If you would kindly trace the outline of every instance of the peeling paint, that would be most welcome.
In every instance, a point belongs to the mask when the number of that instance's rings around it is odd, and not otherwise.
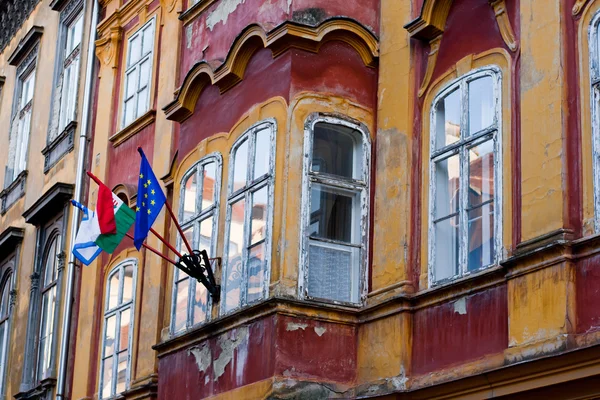
[[[202,345],[204,346],[190,348],[188,351],[188,355],[193,355],[196,363],[200,372],[205,372],[211,364],[212,360],[212,354],[210,348],[207,344]]]
[[[325,333],[327,329],[323,327],[314,327],[314,330],[316,334],[320,337]]]
[[[213,363],[214,377],[216,381],[221,376],[222,376],[225,370],[226,366],[230,363],[233,358],[234,351],[244,342],[247,342],[249,334],[249,328],[245,326],[234,331],[234,336],[231,340],[227,334],[220,336],[218,340],[218,344],[221,348],[221,352],[218,358]]]
[[[190,24],[185,28],[186,42],[186,48],[189,49],[191,48],[192,44],[192,36],[193,32],[192,27],[194,25]]]
[[[207,18],[206,23],[208,29],[212,31],[217,24],[221,22],[226,25],[229,15],[235,11],[239,5],[245,3],[245,0],[222,0],[214,10],[210,14]]]
[[[462,299],[457,300],[454,304],[454,312],[459,314],[461,315],[465,315],[467,314],[466,305],[466,298],[464,297],[460,298]]]
[[[298,323],[289,322],[286,327],[286,331],[295,331],[300,329],[304,330],[307,328],[308,324]]]

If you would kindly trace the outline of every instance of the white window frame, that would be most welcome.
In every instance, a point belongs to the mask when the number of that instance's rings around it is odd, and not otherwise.
[[[120,341],[120,320],[122,312],[128,309],[130,310],[130,318],[128,334],[128,355],[125,391],[130,387],[133,334],[135,323],[135,312],[137,285],[138,260],[135,258],[129,258],[122,261],[112,269],[106,278],[105,283],[103,310],[102,338],[101,343],[98,384],[98,400],[107,399],[102,397],[103,385],[103,372],[105,359],[113,358],[113,363],[111,381],[111,392],[115,392],[106,398],[113,398],[118,397],[120,393],[116,393],[118,362],[118,345]],[[115,329],[114,347],[112,355],[105,357],[107,319],[115,315]],[[122,303],[124,280],[124,270],[129,266],[133,266],[132,287],[132,297],[130,301]],[[109,300],[110,280],[117,272],[119,275],[119,285],[118,290],[117,305],[109,310]]]
[[[590,92],[591,116],[592,138],[592,150],[594,189],[594,199],[595,231],[600,233],[600,46],[600,12],[597,12],[592,19],[589,28],[589,48],[590,70]]]
[[[38,383],[51,376],[54,371],[54,354],[55,344],[57,337],[57,324],[58,310],[60,305],[59,280],[59,258],[62,252],[62,236],[58,230],[52,231],[44,245],[45,245],[42,261],[39,295],[40,303],[40,317],[38,329],[37,343],[36,372],[36,379]],[[44,305],[45,296],[47,295],[51,298],[54,289],[54,296],[53,315],[47,314]],[[49,257],[54,257],[52,265],[53,269],[51,281],[46,282],[47,264]],[[45,334],[46,325],[48,321],[52,321],[51,333]],[[55,241],[55,253],[50,255],[50,250]],[[48,359],[48,365],[44,366],[43,363],[44,359]],[[46,342],[46,347],[42,347],[42,341]]]
[[[124,82],[123,91],[121,126],[122,129],[127,126],[150,110],[153,76],[154,53],[156,38],[156,17],[153,17],[128,38],[127,43],[126,66],[123,82]],[[130,59],[132,51],[132,42],[139,37],[140,39],[140,58],[132,64],[130,64]],[[144,32],[148,29],[152,29],[152,45],[147,53],[143,53],[144,45]],[[135,86],[134,93],[128,97],[127,93],[129,78],[129,74],[135,72],[138,81]],[[141,65],[147,61],[150,63],[149,70],[148,82],[140,82],[140,75]],[[138,113],[139,105],[139,96],[142,91],[147,89],[146,105],[142,112]],[[127,122],[127,114],[126,103],[132,100],[134,107],[133,119]]]
[[[304,149],[301,220],[299,274],[298,283],[299,297],[328,303],[350,305],[354,306],[362,304],[367,293],[368,287],[369,235],[370,185],[370,168],[371,144],[368,130],[363,124],[352,121],[346,117],[327,114],[314,113],[308,118],[304,127]],[[323,247],[338,248],[359,248],[359,254],[357,258],[358,266],[353,266],[355,276],[351,276],[356,301],[346,302],[311,296],[308,288],[310,270],[309,261],[310,243],[317,243]],[[311,217],[312,187],[314,183],[332,189],[350,192],[359,195],[360,200],[353,211],[353,225],[358,221],[358,226],[353,226],[354,235],[359,237],[360,245],[344,243],[326,239],[309,237]],[[361,160],[353,160],[353,178],[321,173],[312,170],[314,134],[315,126],[320,123],[332,126],[338,126],[358,132],[360,136],[360,143],[356,143],[356,148],[360,147]],[[362,163],[360,175],[355,174],[358,163]],[[355,157],[357,152],[355,147]]]
[[[502,208],[503,204],[502,147],[502,76],[500,68],[496,66],[487,66],[473,70],[449,83],[437,94],[432,102],[430,117],[429,189],[428,262],[428,278],[430,287],[450,282],[462,277],[468,276],[499,264],[502,256]],[[476,270],[468,271],[468,243],[469,239],[468,222],[468,191],[469,185],[468,178],[469,174],[468,149],[473,146],[488,140],[494,140],[494,252],[492,265],[483,266]],[[459,237],[458,274],[446,279],[436,280],[435,273],[435,221],[434,221],[436,197],[435,163],[459,153],[459,185],[460,196],[458,216],[459,220]],[[438,103],[458,88],[461,92],[460,101],[461,118],[460,122],[461,132],[468,130],[468,83],[484,76],[491,76],[493,84],[493,97],[495,105],[494,119],[492,125],[471,135],[466,140],[461,134],[460,141],[436,150],[437,119],[436,115]]]
[[[212,227],[211,245],[209,249],[205,249],[209,252],[209,257],[213,257],[216,253],[220,204],[220,195],[222,171],[222,157],[220,153],[211,153],[203,158],[195,164],[186,172],[181,180],[179,207],[179,220],[184,231],[194,225],[195,231],[192,246],[193,249],[199,249],[200,243],[200,223],[208,218],[213,218]],[[194,326],[200,325],[209,321],[211,316],[212,302],[212,298],[207,291],[207,315],[204,321],[194,324],[194,307],[193,300],[197,285],[202,285],[197,280],[188,276],[181,278],[185,273],[174,267],[171,315],[171,334],[174,335],[184,332]],[[177,284],[187,279],[189,280],[187,314],[185,328],[175,331],[177,299]],[[202,173],[204,167],[211,163],[215,163],[215,178],[213,200],[213,205],[204,210],[201,209],[202,196],[204,188],[203,184]],[[195,173],[197,179],[196,194],[196,206],[197,214],[184,221],[185,182]],[[181,252],[182,242],[181,237],[178,236],[178,248]]]
[[[13,269],[9,267],[0,277],[0,326],[4,326],[4,340],[0,344],[0,399],[4,399],[6,390],[7,367],[10,337],[12,333],[11,331],[12,299],[13,294],[11,293],[14,286],[14,276]],[[6,299],[8,304],[2,303],[2,298],[4,293],[3,289],[8,291],[8,295]],[[14,255],[0,268],[1,271],[4,267],[12,262],[14,268]],[[6,306],[6,314],[4,315],[1,310]]]
[[[61,70],[62,82],[58,129],[58,134],[62,133],[69,124],[76,119],[77,94],[79,86],[79,81],[83,35],[84,18],[83,11],[79,11],[64,24],[63,56],[61,60]],[[71,51],[67,53],[69,49],[69,42],[75,40],[80,42],[72,47]],[[74,36],[78,31],[71,31],[80,22],[80,27],[79,37]],[[69,78],[67,78],[67,72],[69,72]]]
[[[246,130],[234,143],[229,154],[227,204],[224,251],[221,284],[220,314],[230,314],[250,304],[263,300],[268,298],[271,270],[272,232],[274,196],[277,124],[272,118],[258,122]],[[263,282],[262,297],[250,303],[247,302],[248,260],[248,250],[250,239],[250,228],[252,207],[250,206],[253,193],[267,186],[268,199],[264,242],[265,244],[265,262],[263,274]],[[242,199],[245,199],[244,216],[244,243],[242,247],[242,263],[240,297],[240,305],[226,311],[227,279],[227,273],[229,262],[229,248],[232,213],[232,205]],[[267,173],[255,180],[252,180],[255,164],[255,154],[256,134],[266,129],[270,131],[270,159]],[[248,160],[246,174],[246,186],[234,191],[234,174],[235,156],[238,148],[248,139]],[[257,246],[258,242],[252,246]]]

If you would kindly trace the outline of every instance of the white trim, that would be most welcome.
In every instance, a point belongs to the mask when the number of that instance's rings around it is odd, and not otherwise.
[[[102,395],[103,387],[103,370],[105,358],[106,322],[109,317],[115,316],[115,333],[113,354],[109,357],[113,357],[113,373],[111,377],[111,393],[115,392],[107,398],[113,398],[120,394],[116,392],[117,378],[118,359],[120,336],[120,317],[123,310],[130,309],[130,318],[128,336],[128,356],[125,389],[130,388],[133,332],[135,325],[135,314],[138,260],[135,258],[127,258],[115,266],[107,276],[104,293],[103,314],[103,320],[101,333],[102,337],[101,343],[100,356],[98,386],[98,399],[103,399]],[[111,309],[109,309],[109,299],[110,281],[111,277],[118,273],[119,275],[119,284],[117,301],[122,300],[124,281],[124,270],[129,265],[133,266],[132,287],[132,299],[126,303],[119,303]]]
[[[228,188],[226,220],[225,227],[223,263],[221,285],[221,298],[220,311],[221,315],[231,313],[247,305],[247,264],[249,241],[249,230],[251,219],[251,206],[252,194],[266,186],[268,199],[264,241],[265,245],[265,260],[264,264],[262,296],[257,301],[267,298],[269,294],[272,242],[272,223],[273,219],[275,170],[277,124],[275,119],[271,118],[256,123],[246,130],[234,143],[229,154]],[[232,214],[232,204],[244,199],[244,240],[242,250],[242,273],[240,291],[240,302],[238,306],[229,310],[225,309],[226,303],[227,269],[229,261],[229,239]],[[255,152],[256,134],[266,129],[270,134],[270,153],[269,164],[267,172],[257,179],[253,179],[255,163]],[[248,156],[246,174],[246,185],[234,192],[234,169],[236,150],[248,139]]]
[[[433,100],[430,115],[429,192],[428,239],[428,279],[429,287],[436,286],[490,267],[499,263],[502,256],[502,209],[503,205],[502,144],[503,129],[502,124],[502,77],[500,68],[496,66],[485,66],[471,71],[447,84]],[[467,214],[468,202],[468,163],[468,149],[474,145],[489,139],[494,141],[494,262],[475,271],[468,271],[468,218]],[[435,279],[435,229],[434,222],[436,193],[435,170],[435,163],[453,155],[459,155],[460,168],[459,179],[459,188],[461,195],[461,202],[458,213],[460,219],[458,272],[450,278],[439,280]],[[462,133],[468,131],[468,83],[484,76],[492,77],[495,109],[492,125],[466,138]],[[437,121],[436,113],[439,102],[452,92],[460,89],[461,131],[461,136],[458,142],[436,150]]]
[[[192,247],[199,249],[200,243],[200,227],[202,222],[209,218],[213,218],[212,227],[211,245],[209,251],[209,257],[213,257],[216,253],[219,217],[220,205],[220,194],[222,175],[222,169],[223,161],[220,153],[217,152],[206,155],[188,169],[180,181],[179,213],[179,218],[184,231],[188,228],[194,226],[195,230]],[[177,286],[178,280],[182,281],[187,278],[179,279],[179,274],[184,273],[174,268],[172,292],[170,332],[173,336],[184,332],[193,327],[207,322],[211,319],[212,297],[207,293],[207,315],[204,321],[194,324],[193,305],[193,295],[195,294],[196,286],[201,283],[189,277],[188,298],[186,322],[185,327],[179,331],[175,331],[175,323],[177,300]],[[203,211],[201,206],[203,191],[203,182],[201,171],[206,167],[204,166],[215,163],[215,177],[213,199],[213,205]],[[185,181],[193,175],[192,174],[196,174],[196,196],[195,201],[197,214],[184,221]],[[177,243],[177,248],[181,248],[181,237],[178,236]]]
[[[594,15],[589,27],[589,49],[590,71],[590,100],[592,136],[592,147],[593,179],[594,185],[593,191],[594,201],[594,224],[595,232],[600,232],[600,60],[599,47],[600,11]]]
[[[357,306],[364,302],[368,289],[369,238],[370,192],[370,169],[371,145],[368,129],[363,124],[352,121],[345,117],[313,112],[306,121],[304,128],[304,153],[303,170],[300,242],[298,289],[298,295],[300,299],[308,299],[331,303]],[[360,195],[360,212],[353,217],[360,217],[360,231],[354,231],[351,236],[360,244],[359,270],[358,289],[358,302],[342,302],[329,299],[314,298],[308,295],[309,247],[311,240],[308,235],[310,224],[311,195],[313,184],[321,184],[331,188],[340,188]],[[359,165],[358,160],[353,160],[353,179],[322,174],[316,174],[312,172],[312,160],[314,127],[319,123],[342,126],[360,133],[363,142],[355,144],[361,147],[362,158]],[[361,172],[358,178],[356,169],[358,165],[362,166]]]

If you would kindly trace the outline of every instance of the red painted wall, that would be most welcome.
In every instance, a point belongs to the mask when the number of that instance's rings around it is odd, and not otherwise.
[[[471,296],[466,297],[466,314],[456,302],[452,302],[416,311],[413,317],[413,343],[412,348],[413,370],[416,375],[434,371],[454,364],[463,363],[490,354],[499,353],[508,347],[508,314],[507,291],[506,286],[502,285]]]
[[[575,283],[576,282],[577,333],[587,333],[585,332],[600,330],[600,255],[596,255],[586,259],[582,260],[577,263]]]

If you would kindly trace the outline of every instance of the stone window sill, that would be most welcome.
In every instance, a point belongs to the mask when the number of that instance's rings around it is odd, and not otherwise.
[[[147,112],[132,122],[124,128],[109,138],[109,141],[112,143],[113,147],[117,147],[126,141],[130,138],[138,133],[143,129],[151,124],[155,121],[156,113],[156,109],[152,109]]]
[[[74,136],[77,125],[77,121],[71,121],[65,128],[62,133],[61,133],[40,152],[44,155],[44,174],[47,174],[65,155],[73,150],[74,146]]]
[[[1,205],[0,210],[0,214],[4,215],[11,206],[24,196],[25,192],[26,179],[28,172],[27,170],[22,171],[10,185],[0,192],[0,199]]]

